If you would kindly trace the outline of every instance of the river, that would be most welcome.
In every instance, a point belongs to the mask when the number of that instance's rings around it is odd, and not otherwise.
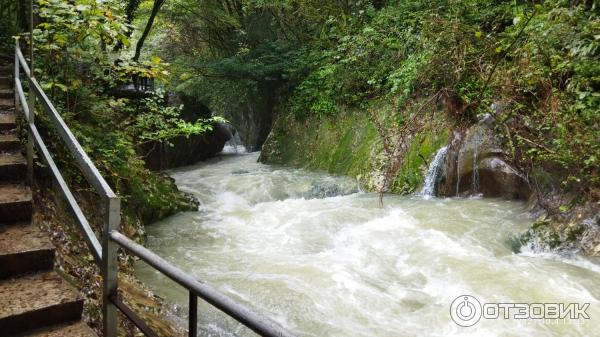
[[[545,336],[600,336],[600,266],[580,257],[567,257],[528,250],[517,255],[511,250],[510,237],[527,229],[532,222],[523,203],[491,199],[434,198],[386,196],[382,208],[377,194],[360,192],[353,180],[299,169],[270,166],[257,163],[258,153],[238,154],[229,153],[213,160],[169,172],[182,190],[194,194],[201,202],[198,212],[181,213],[147,227],[149,248],[169,261],[210,284],[229,296],[274,319],[299,336]],[[460,295],[472,295],[482,303],[591,303],[587,313],[591,319],[555,320],[481,319],[474,327],[465,328],[454,323],[449,315],[451,302]],[[169,299],[176,316],[186,323],[187,292],[140,261],[136,266],[136,274],[158,295]],[[200,336],[254,336],[250,331],[199,300]]]

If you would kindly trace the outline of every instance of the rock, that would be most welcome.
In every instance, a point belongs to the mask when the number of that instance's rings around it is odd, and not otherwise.
[[[529,195],[529,188],[524,188],[523,183],[526,187],[526,179],[516,170],[503,160],[497,157],[486,158],[479,162],[478,166],[478,177],[479,181],[476,190],[472,190],[473,193],[479,193],[487,197],[499,197],[507,199],[526,199]],[[469,191],[473,184],[473,174],[466,174],[461,180],[458,191]]]
[[[236,170],[235,170],[230,173],[233,175],[241,175],[248,174],[249,172],[248,170],[240,169]]]
[[[444,166],[437,193],[442,196],[456,196],[481,195],[485,197],[500,197],[510,199],[527,199],[531,193],[526,177],[506,161],[502,146],[493,129],[493,119],[490,115],[486,115],[475,125],[465,131],[457,131],[447,153]]]
[[[539,217],[528,230],[521,234],[514,237],[510,242],[514,251],[518,253],[525,249],[536,252],[550,252],[569,255],[575,253],[581,253],[587,256],[594,257],[600,257],[600,215],[596,215],[582,221],[579,217],[574,215],[585,209],[592,211],[597,211],[598,207],[590,204],[576,206],[576,210],[569,212],[565,212],[568,216],[560,218],[556,215],[549,215],[545,214]]]
[[[501,146],[488,122],[482,123],[483,121],[467,130],[465,137],[461,144],[458,154],[458,172],[465,175],[473,171],[474,167],[480,164],[480,161],[492,157],[501,157],[504,153]]]
[[[223,112],[225,118],[231,122],[236,128],[242,143],[249,152],[260,150],[262,146],[265,142],[272,128],[273,120],[275,113],[275,108],[278,102],[278,97],[274,94],[282,83],[280,80],[268,80],[257,82],[256,95],[251,95],[242,103],[236,108]]]
[[[136,150],[143,156],[148,168],[155,171],[189,165],[212,157],[221,152],[225,144],[231,137],[231,132],[228,125],[220,124],[216,124],[211,132],[209,131],[202,135],[198,135],[187,137],[181,136],[170,139],[172,146],[158,142],[150,142],[143,145]],[[196,98],[188,96],[183,96],[171,94],[169,97],[169,104],[174,106],[183,105],[180,117],[187,122],[192,123],[200,119],[206,119],[212,117],[212,113],[209,108]]]
[[[312,182],[310,191],[306,192],[305,198],[310,199],[316,198],[319,199],[340,196],[356,193],[359,191],[358,185],[353,183],[346,184],[333,182],[329,181],[318,181]]]
[[[188,165],[210,158],[221,152],[225,144],[230,138],[230,133],[222,124],[216,124],[213,130],[201,135],[186,137],[180,136],[170,140],[173,146],[156,142],[150,142],[145,144],[138,150],[144,158],[147,167],[153,170],[161,170]]]
[[[581,239],[581,248],[585,254],[589,256],[600,257],[600,215],[596,215],[593,219],[588,219],[583,222],[585,229]]]

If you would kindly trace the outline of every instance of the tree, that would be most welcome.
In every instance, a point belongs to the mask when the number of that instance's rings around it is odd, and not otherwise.
[[[126,23],[130,25],[132,24],[135,17],[135,15],[138,9],[141,2],[141,0],[129,0],[125,8],[125,19]],[[114,50],[118,51],[122,49],[124,45],[120,40],[115,47]],[[125,35],[129,38],[130,38],[133,32],[133,29],[130,29]]]
[[[149,17],[142,35],[138,41],[136,45],[135,53],[132,59],[134,61],[138,61],[145,41],[151,29],[155,19],[159,11],[166,1],[167,0],[154,0],[153,8]]]

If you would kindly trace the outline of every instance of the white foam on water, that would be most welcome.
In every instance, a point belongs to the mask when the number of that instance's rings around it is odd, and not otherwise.
[[[256,162],[257,153],[224,157],[202,164],[171,172],[179,186],[195,194],[203,204],[200,211],[180,214],[147,227],[149,248],[235,299],[261,313],[274,318],[299,336],[534,336],[593,336],[596,332],[594,325],[569,326],[534,324],[524,325],[508,320],[481,321],[476,328],[462,328],[453,323],[449,316],[450,303],[459,295],[470,294],[483,301],[514,302],[584,302],[593,304],[589,312],[594,323],[600,319],[600,286],[597,281],[598,266],[591,261],[559,258],[530,253],[514,254],[507,243],[509,237],[526,229],[531,223],[523,204],[497,200],[452,198],[425,200],[421,198],[386,196],[382,209],[376,194],[356,192],[350,179],[307,172],[302,170],[270,167]],[[253,336],[250,332],[208,305],[201,304],[200,326],[208,336]],[[156,293],[185,307],[188,294],[145,265],[140,264],[135,266],[138,274]]]

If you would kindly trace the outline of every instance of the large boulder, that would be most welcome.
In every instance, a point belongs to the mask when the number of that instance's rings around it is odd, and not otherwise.
[[[183,136],[179,136],[169,140],[170,144],[155,142],[150,142],[143,145],[138,150],[142,155],[148,168],[152,170],[162,170],[194,164],[194,163],[211,158],[222,151],[226,142],[231,138],[231,134],[227,127],[221,124],[216,124],[212,130],[201,135],[197,135],[188,137]]]
[[[196,135],[187,137],[183,136],[179,136],[169,140],[169,144],[153,141],[144,144],[137,149],[144,159],[147,167],[152,170],[163,170],[192,164],[213,157],[222,151],[225,144],[232,136],[230,126],[222,124],[216,124],[212,130],[200,135]],[[170,103],[174,105],[182,104],[183,108],[180,117],[187,122],[194,122],[199,119],[206,118],[210,118],[212,114],[209,108],[193,97],[172,95],[169,98]]]
[[[455,131],[454,138],[446,155],[444,167],[437,192],[442,196],[458,196],[481,195],[485,197],[500,197],[510,199],[527,199],[531,193],[526,177],[506,161],[503,148],[493,129],[493,119],[488,115],[477,124],[464,131]]]
[[[478,163],[479,169],[479,180],[477,188],[473,193],[479,193],[489,197],[500,197],[510,199],[527,199],[530,193],[526,178],[518,171],[499,157],[490,157],[482,160]],[[468,190],[467,185],[462,190]],[[465,183],[468,184],[467,178]]]

